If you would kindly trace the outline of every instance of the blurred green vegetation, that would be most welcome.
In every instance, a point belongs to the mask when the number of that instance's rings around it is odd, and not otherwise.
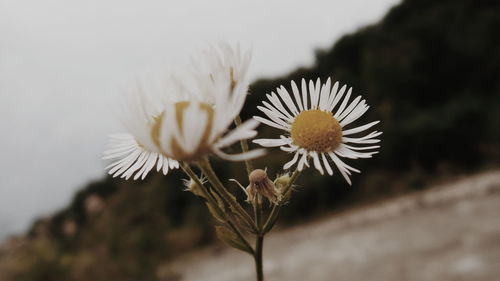
[[[313,66],[300,68],[282,77],[259,80],[252,84],[249,98],[242,114],[245,119],[257,114],[255,108],[266,94],[282,84],[289,89],[290,80],[332,78],[355,88],[353,93],[362,95],[372,107],[361,121],[382,120],[377,129],[383,131],[381,152],[372,159],[347,162],[363,171],[353,177],[353,186],[349,188],[340,175],[322,177],[312,168],[299,178],[297,190],[288,206],[283,209],[282,222],[289,223],[328,211],[336,211],[352,206],[420,189],[433,181],[462,173],[475,171],[498,165],[500,157],[500,47],[497,41],[500,28],[500,2],[480,0],[449,0],[443,1],[407,0],[395,7],[378,23],[342,37],[332,48],[317,50]],[[72,203],[53,217],[35,223],[29,234],[30,242],[22,246],[18,252],[20,263],[14,266],[8,280],[157,280],[162,277],[166,280],[177,280],[175,273],[159,269],[162,262],[180,253],[214,240],[212,221],[201,199],[183,191],[181,172],[174,172],[166,177],[153,173],[145,181],[137,182],[107,178],[89,185],[76,194]],[[268,167],[271,175],[278,173],[278,169],[290,156],[274,150],[270,156],[256,161],[258,167]],[[214,159],[217,169],[225,179],[236,176],[244,182],[243,165],[239,163],[228,166]],[[280,132],[261,125],[262,136],[274,136]],[[94,199],[94,210],[88,207],[91,195]]]

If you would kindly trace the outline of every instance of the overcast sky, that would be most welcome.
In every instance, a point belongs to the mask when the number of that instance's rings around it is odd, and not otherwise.
[[[366,0],[250,1],[228,0],[195,1],[59,0],[0,0],[0,237],[25,230],[35,217],[47,215],[68,204],[74,192],[90,180],[103,177],[105,163],[100,159],[107,142],[107,134],[122,131],[112,112],[113,100],[123,89],[127,82],[145,73],[174,66],[185,60],[193,51],[210,43],[225,40],[252,47],[251,78],[281,75],[300,65],[309,65],[312,61],[314,48],[328,47],[343,34],[379,20],[398,0]]]

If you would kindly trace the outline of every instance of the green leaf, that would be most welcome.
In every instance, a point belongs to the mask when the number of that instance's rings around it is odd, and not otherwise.
[[[224,213],[219,207],[215,206],[214,206],[208,202],[206,202],[207,207],[210,212],[214,218],[218,220],[219,222],[224,223],[227,221],[226,217]]]
[[[216,226],[216,233],[219,239],[220,239],[230,246],[253,255],[253,251],[250,247],[245,244],[245,242],[240,239],[236,233],[230,229],[224,226]]]
[[[215,191],[211,190],[210,191],[210,192],[215,199],[220,209],[220,210],[225,211],[225,205],[222,199]]]

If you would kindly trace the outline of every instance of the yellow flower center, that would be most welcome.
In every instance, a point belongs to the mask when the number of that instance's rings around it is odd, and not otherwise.
[[[198,158],[209,150],[209,145],[208,140],[212,127],[213,123],[214,111],[211,105],[204,103],[199,103],[199,109],[206,112],[207,116],[207,123],[198,146],[193,152],[185,152],[172,135],[171,149],[171,153],[162,153],[166,156],[179,161],[191,161]],[[160,132],[164,118],[165,112],[162,112],[155,118],[151,128],[151,136],[155,144],[159,147],[161,147],[160,143]],[[184,110],[191,104],[187,101],[182,101],[175,104],[176,121],[182,133],[183,129]],[[188,135],[183,137],[189,137]]]
[[[338,121],[333,116],[331,113],[315,109],[303,111],[296,116],[292,124],[291,132],[291,136],[293,143],[309,151],[326,152],[332,151],[339,146],[342,140],[342,129]]]

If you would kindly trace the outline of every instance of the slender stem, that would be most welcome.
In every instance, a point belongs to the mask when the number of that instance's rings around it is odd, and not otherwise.
[[[253,171],[253,164],[252,160],[248,159],[246,159],[245,161],[246,169],[249,176],[252,171]],[[249,151],[249,147],[246,139],[241,139],[240,141],[241,149],[242,147],[242,152],[247,152]],[[240,126],[242,123],[242,121],[239,115],[235,118],[235,121],[234,121],[237,126]]]
[[[297,170],[295,170],[291,177],[289,182],[287,186],[284,189],[282,193],[283,195],[283,200],[278,204],[273,206],[273,208],[270,213],[267,220],[262,229],[263,233],[265,233],[269,231],[273,226],[279,214],[281,207],[286,201],[287,200],[289,191],[291,191],[291,188],[293,184],[296,180],[300,174],[301,172]]]
[[[234,196],[229,193],[213,170],[208,159],[205,159],[199,162],[198,164],[201,169],[211,183],[213,188],[217,191],[222,198],[231,208],[234,211],[246,222],[248,226],[252,228],[253,231],[257,233],[258,230],[254,222],[247,212],[243,209],[239,203],[235,200]]]
[[[262,229],[262,207],[258,199],[253,205],[254,217],[257,228],[260,233]],[[246,158],[245,163],[245,164],[248,176],[250,176],[250,175],[254,168],[253,169],[253,164],[252,160]],[[240,142],[241,148],[243,153],[247,152],[249,151],[249,147],[246,139],[241,139]],[[234,122],[238,126],[242,125],[242,121],[239,115],[235,118]]]
[[[262,281],[264,280],[263,269],[263,261],[262,257],[263,251],[263,246],[264,236],[262,235],[257,235],[256,240],[255,252],[254,257],[256,269],[257,281]]]
[[[202,191],[205,196],[206,200],[214,207],[212,208],[216,208],[219,213],[224,213],[219,207],[214,197],[210,193],[207,188],[207,187],[203,185],[202,181],[200,179],[189,166],[188,164],[184,163],[181,166],[182,170],[192,179],[194,180],[196,184],[200,186]],[[238,237],[248,248],[252,250],[252,255],[256,255],[254,250],[247,240],[246,240],[241,232],[237,226],[229,219],[227,219],[227,223],[231,229],[235,232]]]
[[[257,195],[257,199],[255,203],[253,204],[255,221],[260,234],[262,231],[262,225],[263,227],[262,218],[262,209],[261,202],[260,198],[262,198],[261,195]]]

